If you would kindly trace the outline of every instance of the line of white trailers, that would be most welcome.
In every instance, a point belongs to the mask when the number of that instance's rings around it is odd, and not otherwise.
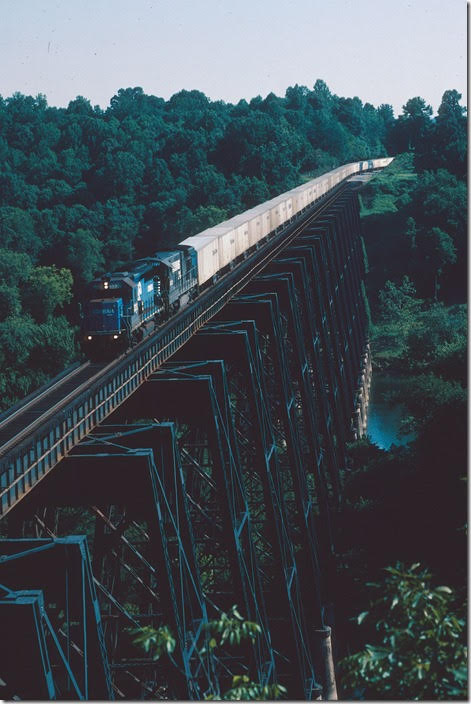
[[[196,251],[198,266],[198,285],[202,285],[228,266],[272,232],[289,221],[308,207],[342,181],[357,173],[374,168],[385,168],[393,158],[381,158],[372,160],[349,163],[305,183],[266,202],[252,208],[228,220],[218,224],[184,240],[179,244],[190,246]]]

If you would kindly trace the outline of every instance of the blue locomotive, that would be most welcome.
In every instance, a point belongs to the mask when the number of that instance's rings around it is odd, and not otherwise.
[[[170,251],[158,252],[149,257],[137,260],[124,270],[105,274],[90,283],[83,311],[82,332],[84,351],[92,356],[90,352],[112,350],[119,351],[142,338],[147,324],[159,324],[197,294],[197,268],[196,253],[192,248],[179,245],[177,249]]]
[[[228,220],[183,240],[172,251],[160,252],[131,264],[127,270],[106,274],[91,283],[85,307],[82,330],[85,351],[90,357],[100,348],[122,349],[143,337],[145,328],[151,321],[158,324],[169,316],[236,265],[268,237],[295,218],[343,181],[359,172],[387,166],[393,158],[382,158],[347,164],[316,178]]]

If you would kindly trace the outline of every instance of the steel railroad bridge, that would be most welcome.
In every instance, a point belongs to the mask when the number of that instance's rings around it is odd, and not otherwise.
[[[31,699],[202,699],[230,688],[232,674],[247,674],[254,682],[285,684],[290,699],[335,698],[335,684],[328,666],[334,550],[332,520],[339,503],[346,440],[362,434],[365,426],[370,367],[363,280],[364,264],[356,184],[346,182],[273,236],[260,248],[140,344],[110,363],[87,363],[68,371],[0,418],[0,619],[0,697]],[[208,622],[236,604],[244,617],[259,624],[262,630],[254,645],[208,649]],[[132,629],[168,624],[178,643],[173,663],[166,657],[156,660],[132,644]]]

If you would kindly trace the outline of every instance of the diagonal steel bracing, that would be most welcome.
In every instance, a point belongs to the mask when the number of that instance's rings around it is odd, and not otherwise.
[[[282,614],[286,620],[272,623],[273,643],[284,654],[297,654],[297,659],[290,663],[291,672],[297,666],[297,671],[294,678],[302,688],[304,697],[311,698],[317,686],[311,654],[312,648],[310,627],[322,621],[322,606],[320,602],[319,581],[310,581],[309,593],[303,593],[303,586],[308,584],[304,578],[304,560],[297,557],[296,552],[309,544],[305,539],[303,509],[299,510],[301,471],[295,419],[295,399],[289,384],[289,368],[285,358],[281,312],[275,293],[238,296],[217,318],[254,320],[259,336],[259,355],[262,378],[263,400],[271,426],[272,444],[268,474],[275,523],[285,579],[283,600],[276,603],[270,600],[271,594],[266,594],[270,613]],[[297,462],[298,474],[290,462]],[[295,682],[290,678],[291,686],[296,688]],[[291,635],[287,628],[291,623]]]
[[[39,506],[67,507],[55,522],[66,529],[70,512],[77,511],[93,547],[94,580],[99,596],[107,650],[111,663],[114,693],[119,698],[164,698],[170,695],[179,698],[202,698],[204,694],[218,694],[212,685],[211,662],[201,658],[199,652],[205,643],[207,615],[196,566],[181,471],[176,461],[175,440],[172,426],[116,429],[104,426],[99,432],[77,447],[74,453],[45,478],[39,489],[23,503],[22,517],[37,519]],[[181,662],[175,667],[155,662],[133,646],[126,630],[170,624],[180,643]],[[43,530],[51,536],[51,528],[43,523]],[[22,518],[15,512],[17,524]],[[153,458],[158,459],[159,471]]]
[[[286,628],[290,629],[290,623],[294,624],[293,632],[301,641],[298,646],[301,654],[303,650],[302,634],[298,630],[299,615],[293,607],[289,572],[285,572],[288,581],[280,591],[279,576],[279,567],[282,557],[293,552],[293,546],[288,535],[284,536],[280,528],[283,519],[280,515],[278,504],[286,500],[283,489],[276,494],[270,484],[276,476],[278,485],[283,487],[279,475],[278,452],[275,442],[276,430],[272,421],[264,377],[262,356],[259,343],[260,337],[256,332],[255,321],[236,321],[214,324],[198,334],[176,358],[182,357],[186,353],[194,359],[206,359],[208,352],[224,359],[227,372],[232,409],[239,446],[240,468],[246,490],[252,525],[252,534],[258,559],[262,582],[272,611],[275,597],[278,628],[281,619],[285,622],[283,638],[275,645],[285,654],[295,651],[294,644],[288,649],[286,639]],[[309,515],[309,503],[313,498],[312,493],[307,499],[307,515]],[[298,665],[300,672],[304,672],[305,665],[302,660]],[[286,667],[282,661],[280,671],[286,671]],[[312,694],[312,684],[308,684],[309,690]],[[311,573],[310,585],[314,584]],[[295,686],[291,683],[290,692]],[[319,573],[315,577],[319,582]]]
[[[93,582],[97,591],[115,698],[216,698],[231,681],[231,673],[247,673],[262,683],[287,683],[290,698],[314,699],[328,680],[315,653],[319,633],[325,634],[332,591],[333,522],[341,494],[339,475],[345,464],[345,447],[357,398],[366,342],[366,315],[362,282],[364,270],[357,197],[346,191],[333,206],[294,240],[241,290],[240,280],[223,306],[210,301],[218,315],[191,337],[198,327],[214,313],[198,311],[198,325],[183,326],[191,311],[184,311],[178,342],[162,331],[162,349],[154,341],[120,365],[131,370],[135,394],[124,393],[112,404],[103,388],[95,398],[97,412],[90,403],[66,419],[68,444],[59,451],[54,429],[35,449],[36,454],[56,452],[54,463],[68,451],[69,456],[54,467],[28,469],[33,459],[24,453],[9,470],[20,495],[4,494],[10,536],[33,535],[45,540],[79,530],[87,535],[92,551]],[[262,635],[249,655],[223,650],[219,657],[202,654],[209,620],[237,603],[246,617],[261,624]],[[134,647],[128,628],[169,624],[180,644],[175,664],[153,660]],[[55,691],[46,665],[40,691]],[[30,595],[29,616],[39,609],[41,592]],[[116,394],[129,377],[116,375],[110,392]],[[16,591],[3,594],[10,607],[24,597]],[[84,660],[79,638],[69,637],[71,649]],[[96,425],[118,405],[108,427]],[[46,637],[37,630],[36,653]],[[58,632],[59,642],[65,642],[66,634]],[[95,426],[94,432],[72,446]]]
[[[177,423],[181,455],[196,547],[205,593],[217,610],[227,610],[236,603],[248,619],[260,623],[262,633],[253,650],[252,674],[262,683],[272,681],[274,661],[252,536],[249,510],[241,474],[236,437],[232,419],[226,374],[222,361],[176,362],[165,366],[152,377],[135,400],[135,405],[129,404],[124,411],[129,419],[135,418],[137,414]]]
[[[254,285],[268,290],[273,287],[278,293],[281,308],[286,317],[288,325],[288,339],[291,343],[288,358],[291,380],[296,399],[295,412],[301,452],[300,488],[305,521],[309,533],[314,573],[311,577],[320,582],[321,602],[326,602],[328,590],[327,582],[333,547],[331,519],[331,510],[335,503],[328,496],[338,495],[338,467],[333,463],[332,440],[326,432],[328,427],[324,418],[321,389],[323,380],[314,372],[314,360],[308,343],[309,337],[305,337],[302,320],[305,313],[306,294],[309,282],[303,275],[305,271],[300,260],[277,259],[267,270],[268,274],[255,280]]]
[[[10,689],[22,699],[36,698],[41,694],[45,699],[113,699],[110,673],[105,645],[101,618],[91,570],[86,540],[84,536],[70,536],[62,539],[12,539],[0,540],[0,583],[2,587],[0,598],[0,610],[4,637],[0,641],[0,656],[3,674]]]
[[[204,694],[218,694],[211,684],[213,664],[208,656],[202,657],[200,653],[206,642],[207,610],[202,590],[198,566],[195,560],[195,548],[182,469],[176,444],[175,429],[172,424],[148,424],[117,426],[106,425],[96,430],[90,441],[82,443],[80,460],[86,461],[90,450],[103,449],[103,461],[111,461],[106,456],[106,450],[115,447],[121,450],[126,447],[135,449],[146,448],[152,452],[155,469],[152,474],[152,489],[155,502],[156,514],[151,518],[155,530],[150,530],[149,544],[155,546],[150,557],[152,565],[140,555],[141,562],[147,563],[151,574],[157,582],[157,611],[164,614],[164,624],[169,624],[179,640],[184,683],[180,683],[181,696],[188,696],[192,699],[198,699]],[[146,493],[146,486],[136,482],[134,477],[132,484],[138,494]],[[128,471],[133,472],[133,453],[129,453]]]
[[[328,523],[324,527],[329,534],[329,542],[332,543],[330,512],[335,506],[340,492],[338,473],[340,463],[336,460],[333,420],[333,411],[330,404],[329,391],[329,380],[327,376],[320,346],[320,331],[316,328],[314,308],[315,292],[309,272],[309,263],[310,251],[297,249],[289,259],[290,249],[286,257],[278,258],[268,267],[267,271],[276,275],[289,274],[293,275],[296,289],[296,307],[293,311],[296,319],[296,334],[291,337],[296,342],[298,363],[302,380],[303,398],[303,411],[307,416],[308,442],[311,456],[315,462],[319,473],[316,486],[319,493],[319,500],[323,507],[323,519]]]

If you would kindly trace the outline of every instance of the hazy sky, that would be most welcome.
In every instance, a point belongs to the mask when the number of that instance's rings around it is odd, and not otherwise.
[[[466,102],[466,0],[0,0],[0,95],[7,97],[16,91],[29,95],[45,94],[50,105],[65,106],[79,94],[105,109],[119,88],[141,86],[145,92],[167,98],[183,88],[202,90],[208,97],[232,102],[272,92],[282,97],[287,87],[296,83],[312,87],[317,78],[323,79],[335,94],[346,97],[358,96],[364,102],[392,104],[397,116],[408,98],[420,95],[437,111],[444,90],[456,87]]]

